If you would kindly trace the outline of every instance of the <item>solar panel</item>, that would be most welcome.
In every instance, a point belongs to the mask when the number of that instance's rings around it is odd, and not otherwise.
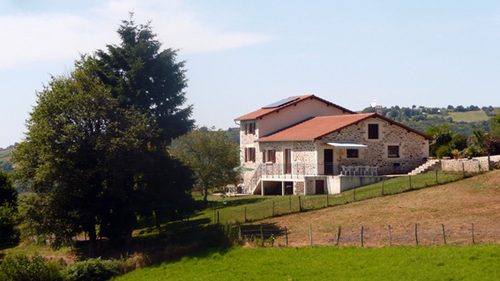
[[[289,98],[283,99],[273,103],[263,107],[261,108],[265,109],[274,108],[287,104],[296,100],[300,98],[297,97],[295,98]]]

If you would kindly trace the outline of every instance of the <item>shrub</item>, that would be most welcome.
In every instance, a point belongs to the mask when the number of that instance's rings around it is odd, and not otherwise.
[[[52,261],[47,261],[36,252],[31,258],[25,255],[19,255],[14,258],[8,257],[0,264],[0,280],[7,281],[36,281],[55,280],[53,281],[63,280],[60,269],[62,268],[56,263]]]
[[[103,281],[108,280],[113,277],[120,275],[124,266],[124,262],[117,260],[102,260],[99,258],[95,258],[79,262],[77,262],[69,266],[63,271],[63,275],[65,278],[65,280],[72,281],[86,281],[84,280]]]
[[[437,158],[441,158],[449,156],[450,154],[449,148],[447,146],[443,145],[444,146],[440,146],[436,151],[436,156]]]

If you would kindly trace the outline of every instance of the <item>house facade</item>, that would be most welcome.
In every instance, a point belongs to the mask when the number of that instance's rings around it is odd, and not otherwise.
[[[338,193],[353,187],[364,185],[380,180],[382,175],[387,174],[408,172],[425,162],[428,156],[430,137],[422,133],[375,113],[359,114],[312,95],[306,95],[287,98],[235,119],[240,122],[240,163],[250,171],[242,172],[244,192],[259,194],[297,194]]]

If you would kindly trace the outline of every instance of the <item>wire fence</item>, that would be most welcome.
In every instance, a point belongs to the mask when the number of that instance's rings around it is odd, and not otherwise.
[[[237,226],[234,230],[238,232],[238,238],[243,241],[268,246],[291,246],[295,247],[306,246],[324,246],[328,245],[345,246],[374,247],[422,245],[468,245],[480,243],[500,243],[500,229],[485,223],[458,224],[454,223],[444,224],[430,224],[412,223],[414,224],[377,226],[356,226],[342,227],[322,226],[296,227],[292,228],[269,225],[257,225]]]

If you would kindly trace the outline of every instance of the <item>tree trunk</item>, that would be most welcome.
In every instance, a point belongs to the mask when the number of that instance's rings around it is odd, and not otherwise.
[[[204,199],[203,197],[204,203],[207,203],[208,190],[208,186],[205,184],[203,185],[204,195]]]
[[[95,257],[96,255],[96,242],[97,238],[95,226],[91,226],[88,231],[89,237],[89,256],[91,257]]]

